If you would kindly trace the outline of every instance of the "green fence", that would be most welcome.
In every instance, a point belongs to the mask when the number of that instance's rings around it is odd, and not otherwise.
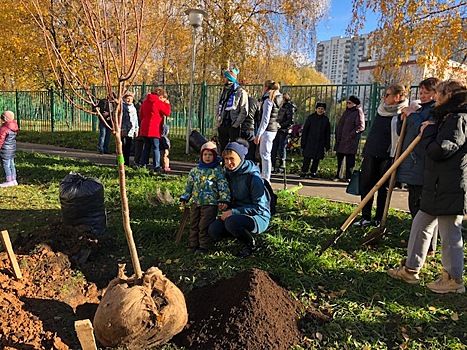
[[[0,110],[13,110],[17,118],[21,129],[33,131],[97,131],[98,120],[96,116],[82,110],[79,105],[90,111],[90,106],[84,106],[79,99],[72,101],[67,100],[61,92],[51,90],[47,91],[6,91],[0,92]],[[313,112],[316,102],[320,101],[328,104],[326,113],[330,119],[333,132],[339,119],[346,107],[346,98],[351,95],[359,96],[369,126],[373,118],[385,87],[376,84],[340,85],[324,85],[282,86],[280,91],[289,93],[297,106],[296,123],[303,123],[307,115]],[[208,85],[204,83],[194,85],[193,98],[193,104],[192,129],[196,129],[208,138],[214,134],[218,98],[223,85]],[[171,137],[186,137],[186,133],[188,117],[190,87],[188,83],[179,85],[163,85],[169,95],[172,107],[172,113],[168,121],[171,128]],[[144,84],[131,87],[137,100],[146,92],[151,90],[154,86]],[[245,87],[251,95],[260,98],[262,91],[262,85],[249,85]],[[107,94],[105,87],[94,87],[92,93],[98,97],[103,97]],[[415,86],[412,90],[411,98],[416,98],[418,90]]]

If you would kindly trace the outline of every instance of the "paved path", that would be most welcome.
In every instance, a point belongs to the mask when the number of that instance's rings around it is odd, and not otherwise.
[[[301,179],[296,175],[287,175],[286,183],[286,187],[290,188],[302,182],[303,188],[297,192],[303,196],[320,197],[335,201],[357,204],[361,201],[359,196],[350,195],[345,192],[346,183],[334,182],[329,180],[315,179]],[[87,159],[96,164],[107,165],[111,165],[116,164],[115,155],[101,155],[96,152],[85,151],[46,145],[18,142],[17,145],[18,150],[27,151],[31,151],[56,156],[83,159]],[[408,211],[407,198],[407,190],[396,189],[393,193],[393,197],[391,201],[391,207],[399,210]],[[195,164],[176,161],[170,161],[171,170],[171,174],[176,175],[187,173]],[[284,181],[282,176],[273,174],[271,181],[274,189],[284,189]]]

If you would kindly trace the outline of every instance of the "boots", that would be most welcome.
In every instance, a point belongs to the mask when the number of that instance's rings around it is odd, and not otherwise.
[[[257,247],[256,242],[251,232],[245,230],[243,235],[238,237],[239,240],[244,244],[242,249],[241,250],[237,255],[237,257],[246,258],[256,251]]]

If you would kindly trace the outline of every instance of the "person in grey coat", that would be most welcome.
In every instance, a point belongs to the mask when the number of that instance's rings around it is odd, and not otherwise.
[[[402,108],[401,120],[398,126],[401,127],[403,119],[406,118],[406,127],[405,136],[402,142],[402,152],[405,151],[410,144],[417,136],[420,132],[421,124],[430,119],[430,113],[435,106],[436,87],[441,81],[437,78],[427,78],[419,83],[419,94],[420,103],[417,110],[412,104],[408,107]],[[411,215],[413,219],[420,208],[420,204],[424,179],[425,157],[426,153],[424,148],[418,145],[402,162],[397,170],[396,177],[396,181],[407,184],[408,194],[408,206]],[[429,250],[428,255],[433,256],[436,250],[437,230],[435,230],[432,243]]]
[[[302,130],[301,143],[302,153],[304,158],[301,171],[300,177],[303,178],[306,176],[311,177],[316,177],[320,160],[324,158],[324,154],[330,149],[330,123],[329,119],[325,114],[326,104],[322,102],[318,102],[316,105],[316,111],[307,117]],[[310,162],[311,164],[312,162],[309,176],[307,172],[310,167]]]
[[[365,117],[362,109],[360,105],[361,103],[360,99],[352,94],[347,101],[347,107],[339,121],[336,131],[336,137],[335,150],[337,154],[337,173],[334,181],[338,181],[340,176],[343,161],[345,157],[345,179],[350,180],[355,164],[355,157],[357,152],[360,139],[360,135],[365,129]]]

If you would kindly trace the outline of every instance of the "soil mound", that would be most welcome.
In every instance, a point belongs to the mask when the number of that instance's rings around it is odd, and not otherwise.
[[[189,317],[188,325],[181,333],[173,338],[174,342],[193,350],[201,349],[224,350],[244,349],[252,350],[266,349],[285,350],[300,342],[301,335],[297,323],[298,302],[291,298],[288,292],[271,279],[267,272],[257,269],[251,269],[240,273],[232,279],[223,280],[213,285],[195,289],[186,296],[186,301]]]

